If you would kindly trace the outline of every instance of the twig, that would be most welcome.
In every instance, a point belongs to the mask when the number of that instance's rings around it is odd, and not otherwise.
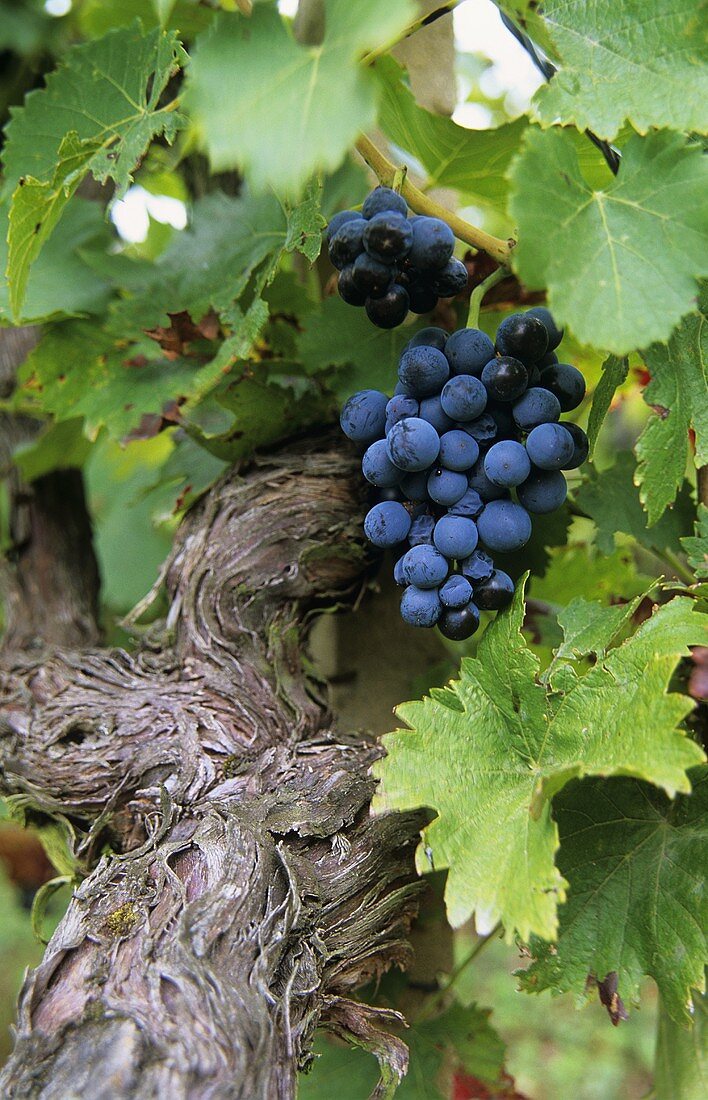
[[[450,227],[457,238],[486,253],[503,265],[508,265],[512,250],[516,242],[512,239],[502,240],[469,223],[428,197],[406,178],[402,183],[401,193],[415,213],[436,217],[442,220]],[[395,179],[397,168],[376,146],[366,135],[361,135],[356,143],[356,148],[381,182],[387,186],[391,186]]]
[[[506,266],[500,266],[475,287],[471,293],[467,323],[467,328],[477,328],[478,326],[481,307],[486,292],[512,274]]]
[[[425,1003],[421,1012],[416,1019],[417,1024],[429,1018],[443,1003],[447,994],[453,987],[462,974],[482,952],[488,943],[497,937],[501,929],[501,922],[497,922],[487,936],[479,938],[469,953],[452,971],[446,984]]]

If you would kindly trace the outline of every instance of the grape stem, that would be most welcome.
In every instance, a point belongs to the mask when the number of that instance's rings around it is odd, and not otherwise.
[[[430,25],[438,19],[450,13],[460,4],[463,0],[445,0],[432,11],[421,15],[405,27],[402,32],[384,44],[379,46],[365,54],[361,61],[365,64],[369,64],[392,49],[399,43],[412,35],[425,26]]]
[[[469,223],[430,198],[405,178],[402,182],[401,193],[415,213],[436,217],[443,221],[450,227],[457,238],[477,249],[485,252],[499,263],[505,266],[509,264],[512,251],[516,243],[513,239],[502,240]],[[397,169],[395,165],[381,152],[368,136],[361,134],[355,147],[383,185],[391,186],[394,181]]]
[[[438,1008],[442,1007],[447,995],[462,974],[490,942],[498,938],[502,927],[501,922],[497,923],[487,935],[478,938],[474,946],[464,959],[453,969],[449,976],[447,983],[425,1003],[421,1012],[415,1019],[417,1024],[430,1017]]]
[[[484,298],[490,289],[511,275],[511,273],[508,268],[502,265],[495,270],[485,279],[473,289],[470,298],[469,309],[467,321],[467,328],[478,328],[481,306]]]

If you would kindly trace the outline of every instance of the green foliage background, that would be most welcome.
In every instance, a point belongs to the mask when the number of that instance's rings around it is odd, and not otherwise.
[[[424,914],[451,950],[428,975],[443,988],[469,952],[491,945],[441,993],[418,998],[401,978],[368,992],[373,1002],[401,1008],[410,1016],[411,1071],[398,1090],[401,1097],[448,1097],[466,1074],[497,1096],[513,1096],[504,1058],[533,1095],[636,1095],[647,1086],[647,1024],[635,1042],[609,1033],[598,1005],[571,1019],[563,998],[548,1009],[514,988],[593,999],[598,980],[615,971],[627,1008],[642,1002],[659,1020],[655,1096],[696,1100],[706,1085],[702,999],[706,919],[705,705],[698,707],[691,648],[708,644],[705,614],[708,545],[705,492],[708,449],[705,296],[707,237],[705,46],[699,7],[687,0],[499,3],[558,70],[518,118],[479,88],[485,60],[458,55],[454,63],[473,101],[487,105],[494,126],[472,131],[421,104],[441,65],[414,0],[325,0],[307,35],[271,1],[78,0],[62,18],[52,18],[39,0],[0,0],[2,175],[0,191],[0,323],[43,326],[4,409],[36,415],[45,428],[13,458],[28,482],[62,466],[83,467],[103,580],[102,611],[109,640],[133,644],[120,619],[139,602],[142,626],[161,613],[158,572],[182,514],[225,468],[264,447],[332,422],[345,395],[370,385],[391,392],[398,352],[422,319],[383,333],[333,295],[333,270],[320,252],[322,229],[333,212],[360,203],[373,181],[353,149],[359,133],[369,132],[394,165],[404,161],[415,184],[499,239],[524,292],[545,299],[567,331],[561,352],[587,375],[588,399],[572,417],[589,430],[593,462],[569,477],[569,506],[537,527],[523,555],[505,564],[516,578],[529,571],[526,593],[468,644],[442,644],[433,671],[404,689],[421,700],[398,708],[403,729],[387,735],[377,809],[427,805],[436,813],[418,850],[420,872],[448,870],[444,891]],[[374,1062],[322,1038],[320,1060],[300,1090],[303,1097],[365,1097],[377,1079]],[[188,226],[179,232],[151,217],[147,239],[130,245],[116,234],[110,210],[132,185],[185,202]],[[31,960],[22,913],[5,880],[5,947]],[[462,297],[431,318],[452,328],[464,325],[467,303]],[[413,29],[418,68],[390,52]],[[483,311],[480,323],[491,335],[513,301]],[[616,175],[586,128],[621,154]],[[489,1000],[511,1049],[507,1054],[481,1004]],[[572,1056],[548,1070],[545,1044]],[[381,597],[372,592],[360,613],[377,615]],[[512,955],[524,973],[508,975]]]

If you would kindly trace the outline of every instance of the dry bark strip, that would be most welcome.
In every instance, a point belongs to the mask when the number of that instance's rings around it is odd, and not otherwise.
[[[405,1070],[405,1046],[380,1031],[373,1010],[350,1001],[349,994],[373,975],[408,958],[407,932],[420,895],[412,858],[422,819],[416,815],[368,816],[375,742],[334,730],[322,690],[305,672],[301,645],[314,612],[355,595],[368,565],[360,533],[361,491],[353,463],[332,438],[298,443],[222,478],[182,523],[165,575],[170,610],[160,632],[153,630],[135,652],[95,647],[96,575],[78,485],[37,485],[30,491],[32,522],[8,576],[10,617],[0,669],[0,770],[3,793],[24,801],[33,820],[61,816],[75,831],[74,856],[90,872],[77,889],[39,967],[28,976],[21,993],[15,1050],[0,1080],[2,1096],[64,1100],[68,1097],[279,1100],[295,1097],[297,1068],[306,1064],[314,1029],[321,1021],[377,1050],[395,1078]]]

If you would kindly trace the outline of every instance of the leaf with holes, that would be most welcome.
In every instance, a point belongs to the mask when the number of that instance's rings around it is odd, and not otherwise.
[[[650,975],[656,980],[664,1004],[674,1020],[690,1023],[690,990],[704,988],[704,967],[708,961],[705,930],[708,925],[708,898],[704,886],[708,865],[708,769],[700,767],[691,772],[692,794],[671,800],[645,783],[627,779],[587,780],[566,789],[553,802],[561,840],[557,863],[568,884],[568,898],[561,908],[558,939],[555,946],[532,940],[533,964],[521,975],[523,988],[536,993],[546,989],[583,995],[588,973],[601,980],[610,972],[618,973],[620,996],[637,1001],[641,976]]]
[[[622,355],[634,349],[668,337],[679,319],[694,308],[698,278],[708,267],[708,171],[699,146],[668,132],[632,137],[623,150],[622,164],[615,179],[608,173],[606,187],[591,187],[581,175],[573,139],[561,130],[542,132],[532,129],[526,135],[523,152],[512,165],[510,207],[519,229],[519,243],[513,254],[514,268],[528,286],[548,289],[549,304],[560,323],[567,324],[581,342]]]
[[[690,789],[685,771],[703,759],[701,749],[675,728],[691,710],[691,700],[665,690],[677,659],[705,637],[705,620],[693,611],[693,601],[682,597],[657,610],[632,636],[582,676],[569,665],[563,693],[544,689],[538,680],[539,664],[521,634],[524,608],[521,585],[511,607],[486,628],[475,658],[462,661],[459,679],[423,700],[399,706],[396,712],[410,728],[385,736],[386,758],[374,767],[380,782],[375,808],[401,810],[428,805],[438,816],[425,830],[418,854],[419,870],[448,868],[446,900],[450,922],[457,927],[474,914],[479,930],[488,930],[500,919],[510,938],[516,930],[524,939],[532,933],[550,940],[556,935],[558,903],[564,898],[566,881],[553,860],[559,842],[549,800],[570,780],[584,775],[632,775],[664,787],[669,794]]]

